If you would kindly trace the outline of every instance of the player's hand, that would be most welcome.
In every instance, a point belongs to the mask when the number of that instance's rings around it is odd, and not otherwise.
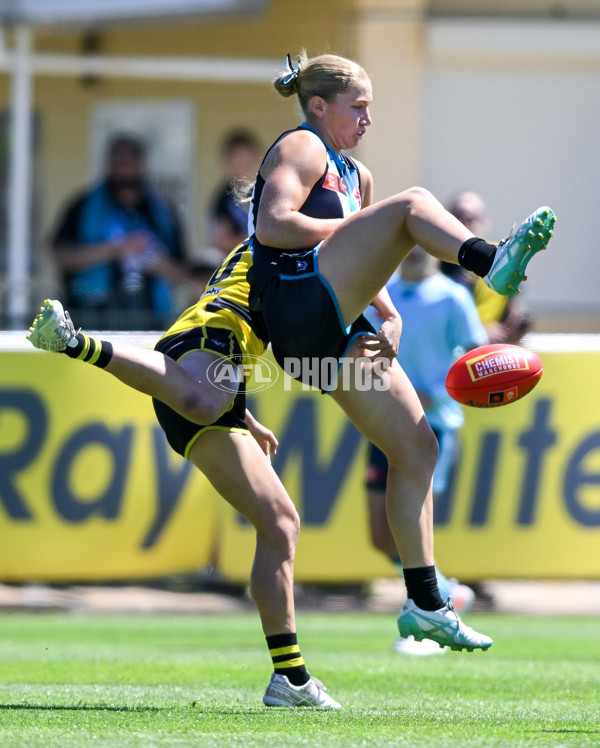
[[[377,335],[371,334],[361,336],[360,341],[361,345],[366,349],[375,353],[382,357],[387,358],[391,363],[397,355],[402,329],[402,319],[398,316],[384,320]]]
[[[273,432],[264,426],[251,416],[250,412],[247,409],[245,418],[250,432],[259,445],[264,454],[269,458],[277,453],[278,441]]]
[[[264,454],[268,457],[276,454],[278,446],[278,441],[273,433],[261,424],[256,422],[254,427],[250,429],[252,436],[255,438]]]

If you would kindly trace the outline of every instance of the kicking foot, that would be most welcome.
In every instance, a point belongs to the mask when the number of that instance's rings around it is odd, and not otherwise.
[[[546,248],[553,233],[556,217],[553,211],[547,207],[541,207],[526,219],[519,227],[516,232],[499,244],[490,270],[484,278],[484,282],[491,288],[501,295],[511,295],[519,293],[519,284],[526,279],[525,271],[529,262],[536,253]]]
[[[68,312],[64,310],[60,301],[46,299],[44,303],[29,329],[29,333],[26,337],[35,348],[48,351],[57,352],[64,351],[71,340],[75,337],[76,333]]]

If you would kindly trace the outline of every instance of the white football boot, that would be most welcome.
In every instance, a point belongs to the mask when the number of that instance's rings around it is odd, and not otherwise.
[[[481,649],[485,651],[492,646],[493,641],[490,637],[479,633],[464,624],[450,601],[442,608],[434,611],[428,611],[418,608],[412,599],[407,599],[398,618],[398,629],[401,637],[414,636],[415,640],[431,639],[436,642],[442,647],[447,646],[454,651]]]
[[[340,704],[334,700],[326,693],[327,689],[318,679],[311,677],[307,683],[302,686],[294,686],[284,674],[273,673],[263,699],[265,706],[299,707],[340,708]]]

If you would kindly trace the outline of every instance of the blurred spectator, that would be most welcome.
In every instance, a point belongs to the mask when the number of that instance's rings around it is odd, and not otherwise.
[[[211,246],[221,251],[226,256],[231,250],[247,237],[248,233],[247,223],[248,215],[242,199],[249,196],[249,191],[254,182],[262,154],[262,147],[258,138],[250,131],[241,129],[232,131],[224,137],[221,147],[221,158],[225,179],[214,194],[210,210],[210,236]]]
[[[517,344],[530,329],[532,324],[531,316],[519,296],[501,296],[487,286],[481,278],[457,265],[442,262],[442,271],[471,290],[481,319],[487,330],[490,343],[504,343]],[[489,219],[484,201],[477,193],[470,191],[461,191],[452,198],[447,209],[454,215],[477,236],[489,236]]]
[[[143,143],[131,135],[119,134],[109,142],[106,154],[105,175],[100,183],[88,189],[71,200],[60,217],[51,239],[54,256],[65,286],[66,302],[83,326],[93,329],[162,329],[169,324],[175,312],[172,283],[185,277],[185,249],[179,219],[170,205],[150,186],[146,171],[146,153]]]
[[[398,352],[398,360],[416,391],[439,445],[439,454],[433,477],[434,512],[444,511],[458,452],[457,432],[464,422],[462,408],[446,391],[445,380],[448,369],[458,356],[469,349],[487,342],[487,335],[468,290],[443,275],[438,260],[416,245],[401,263],[399,271],[386,285],[392,301],[403,319],[403,329]],[[386,457],[375,445],[369,444],[366,480],[370,534],[372,545],[385,554],[402,574],[402,566],[388,522],[386,510],[386,491],[388,464]],[[436,566],[437,583],[443,600],[451,599],[457,611],[466,612],[475,598],[472,589],[454,579],[447,579]],[[422,643],[400,637],[395,644],[396,651],[409,654],[436,654],[445,651],[428,639]],[[383,321],[372,307],[365,313],[377,330]]]

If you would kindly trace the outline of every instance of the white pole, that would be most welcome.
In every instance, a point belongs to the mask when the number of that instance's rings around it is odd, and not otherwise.
[[[29,262],[30,258],[29,235],[30,205],[31,190],[30,179],[31,145],[31,53],[32,31],[30,27],[22,25],[15,28],[15,50],[13,58],[14,64],[12,78],[10,144],[9,196],[8,202],[7,313],[9,329],[18,329],[25,326],[25,317],[29,310]]]

